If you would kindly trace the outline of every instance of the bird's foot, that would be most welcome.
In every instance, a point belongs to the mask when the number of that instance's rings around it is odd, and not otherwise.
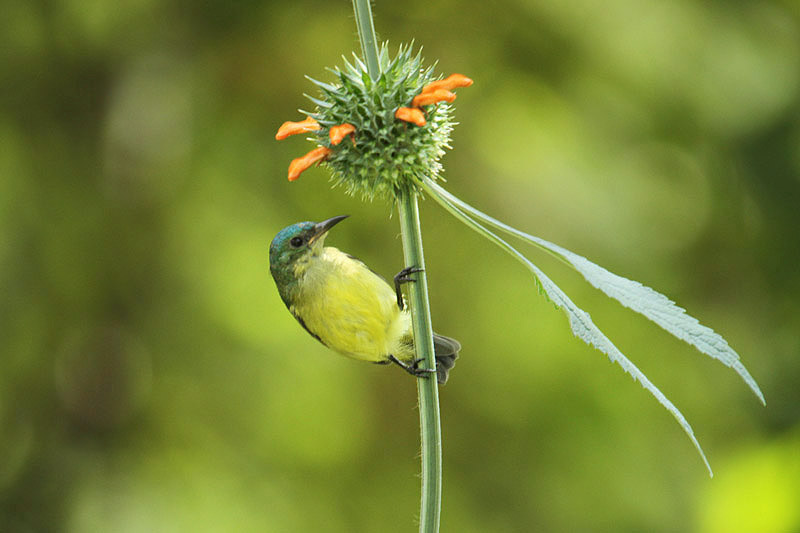
[[[403,283],[417,281],[410,275],[415,273],[422,272],[424,269],[413,266],[409,266],[397,273],[394,277],[394,281],[396,292],[398,306],[400,310],[404,310],[404,301],[401,288]]]
[[[436,369],[420,368],[420,365],[424,360],[420,358],[415,360],[410,364],[404,363],[392,355],[389,355],[389,360],[402,368],[410,374],[416,377],[427,377],[436,372]]]

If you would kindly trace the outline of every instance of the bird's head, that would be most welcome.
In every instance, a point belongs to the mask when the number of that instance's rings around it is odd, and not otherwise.
[[[270,266],[274,275],[277,271],[287,269],[303,258],[313,255],[321,250],[326,233],[335,225],[345,219],[349,215],[340,215],[318,223],[310,222],[300,222],[287,227],[281,230],[272,241],[270,247]]]

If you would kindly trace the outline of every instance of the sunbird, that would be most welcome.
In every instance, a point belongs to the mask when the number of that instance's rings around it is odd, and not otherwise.
[[[401,284],[415,281],[412,275],[422,270],[414,266],[404,268],[394,278],[394,291],[386,280],[371,270],[360,260],[333,247],[322,246],[328,231],[348,216],[343,214],[318,223],[305,221],[283,228],[270,243],[270,270],[282,299],[291,313],[308,333],[324,345],[344,355],[355,359],[381,364],[394,363],[418,378],[436,372],[438,384],[444,384],[461,348],[460,343],[454,339],[433,333],[435,353],[436,370],[420,367],[421,359],[416,360],[411,318],[402,294]]]

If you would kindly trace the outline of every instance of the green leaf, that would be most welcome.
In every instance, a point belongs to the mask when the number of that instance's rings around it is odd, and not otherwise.
[[[426,180],[424,187],[431,197],[469,227],[493,242],[520,262],[533,273],[539,287],[555,306],[563,310],[567,315],[574,335],[607,355],[611,361],[617,363],[657,399],[676,419],[696,448],[712,477],[713,473],[705,455],[689,423],[677,408],[607,337],[593,322],[588,314],[573,303],[567,295],[535,265],[507,242],[484,226],[460,209],[461,201],[430,180]]]
[[[529,268],[538,278],[546,294],[555,305],[564,310],[569,318],[571,328],[575,336],[604,353],[608,356],[611,361],[616,362],[658,400],[675,418],[687,434],[701,456],[712,478],[713,472],[707,459],[688,422],[682,414],[662,392],[613,344],[591,320],[588,314],[573,303],[566,294],[539,269],[531,263]]]
[[[580,273],[590,284],[626,307],[643,315],[676,337],[695,347],[701,352],[719,361],[736,371],[765,406],[765,399],[757,383],[744,366],[738,355],[719,334],[702,324],[666,296],[640,283],[615,274],[581,256],[543,239],[520,231],[497,220],[470,206],[437,185],[438,192],[461,209],[494,227],[550,252]]]
[[[589,283],[626,307],[643,315],[676,337],[695,347],[700,351],[734,369],[765,406],[765,399],[759,387],[740,360],[738,355],[719,334],[705,326],[664,295],[635,281],[614,274],[583,257],[541,239],[537,239],[537,244],[560,255],[570,263]]]

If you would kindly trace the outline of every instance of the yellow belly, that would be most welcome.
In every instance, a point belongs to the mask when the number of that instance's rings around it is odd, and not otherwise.
[[[368,269],[364,264],[332,247],[325,247],[305,264],[299,265],[297,274],[303,276],[299,297],[292,307],[292,312],[302,318],[307,328],[330,348],[355,359],[376,362],[387,361],[390,354],[402,360],[410,360],[415,356],[410,342],[411,336],[411,323],[408,311],[400,311],[397,305],[395,292],[386,281]]]

